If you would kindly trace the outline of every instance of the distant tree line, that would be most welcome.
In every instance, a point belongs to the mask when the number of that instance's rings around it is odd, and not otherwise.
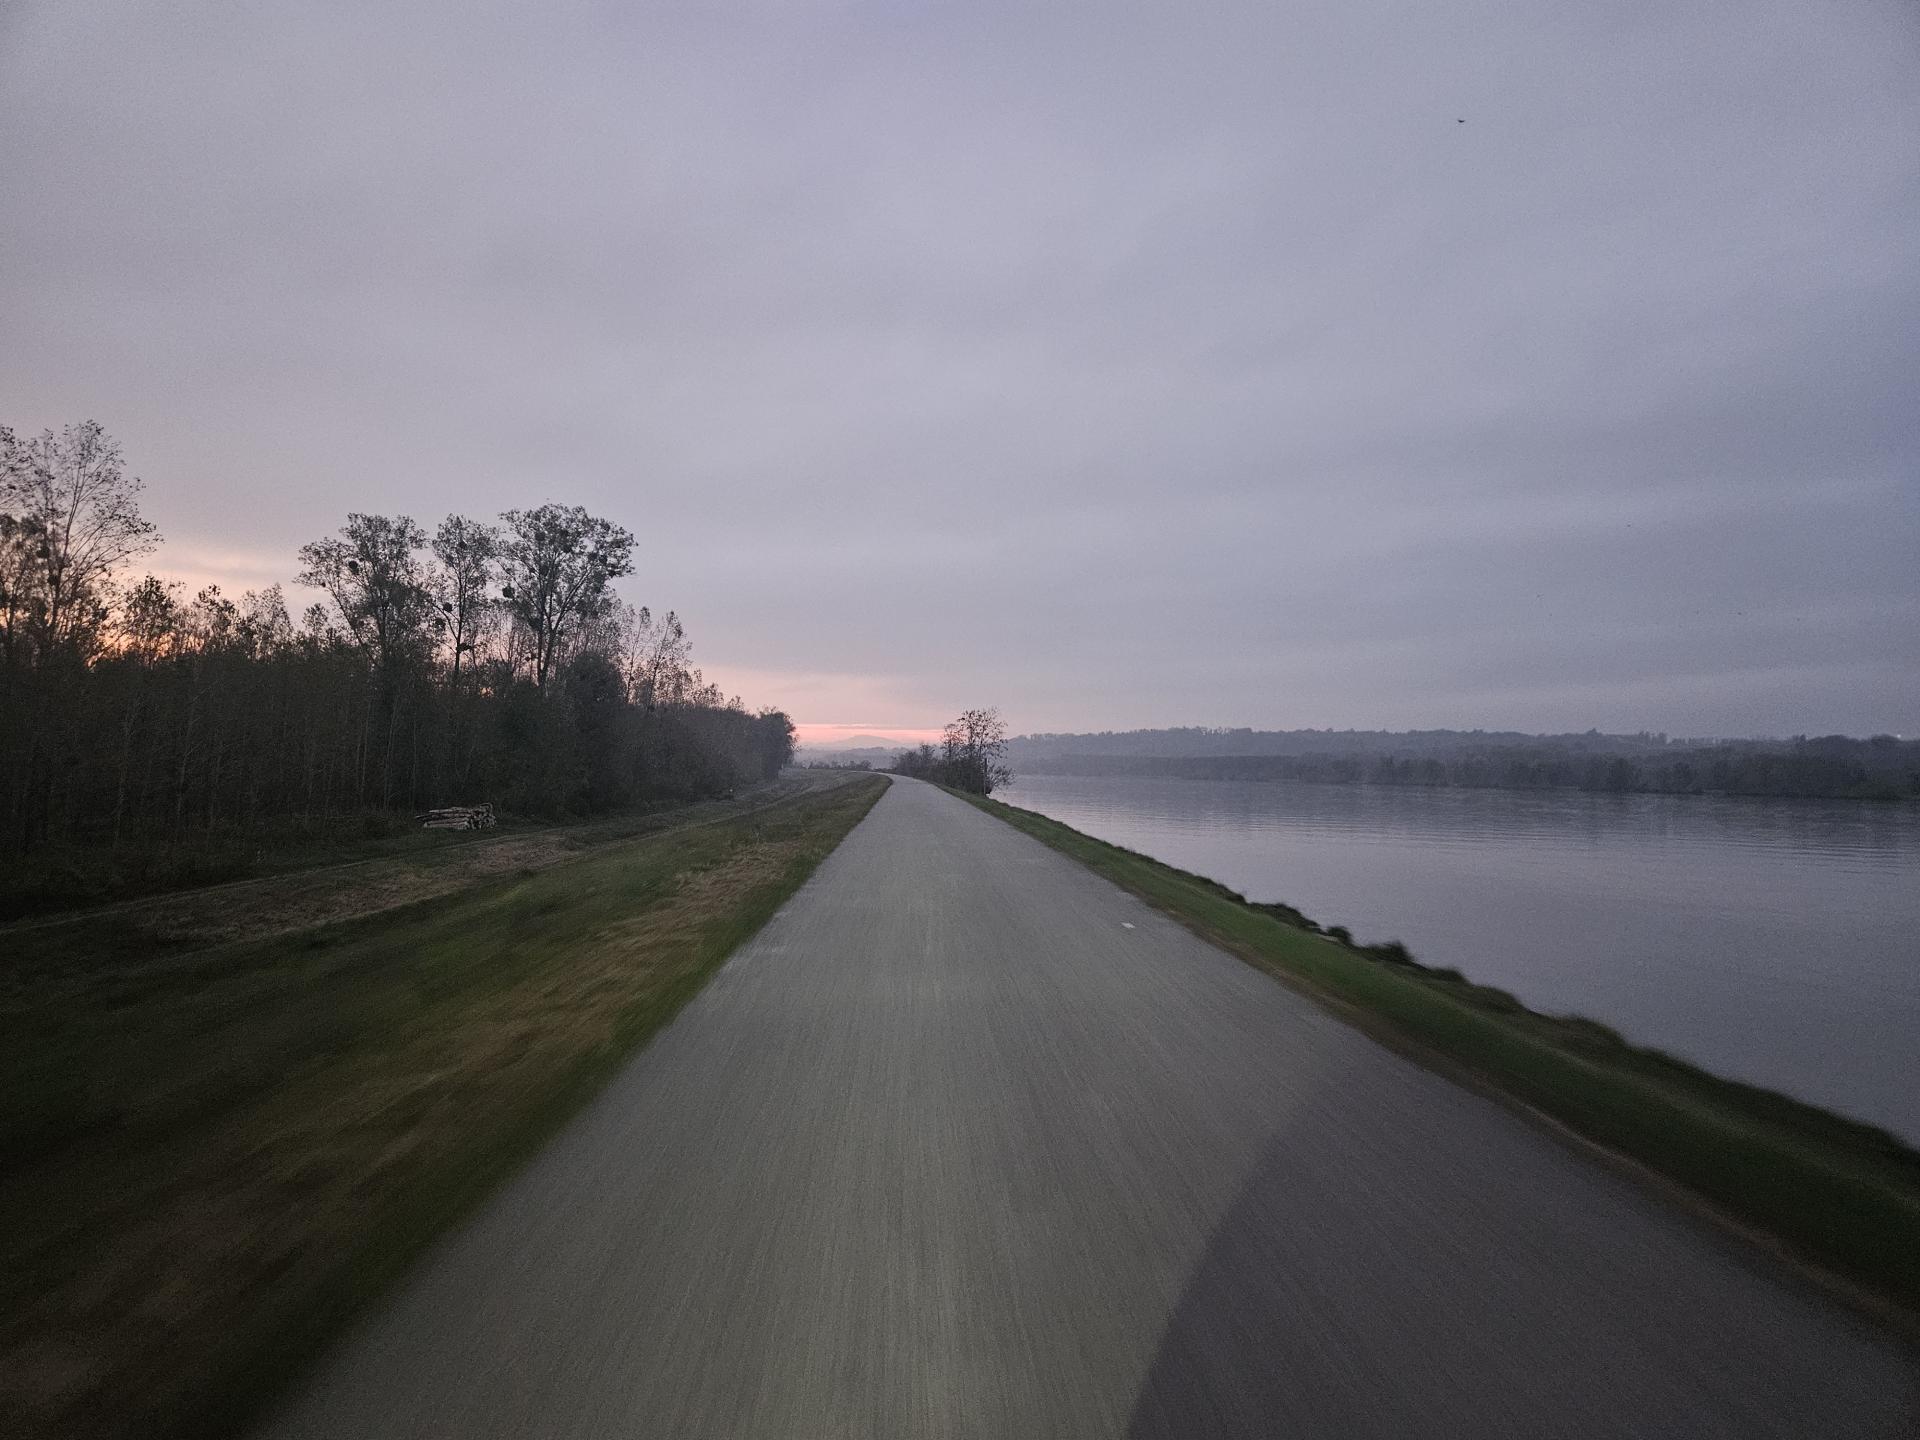
[[[1050,746],[1020,761],[1032,773],[1091,775],[1145,775],[1224,780],[1281,780],[1468,788],[1559,789],[1609,793],[1715,794],[1875,799],[1920,798],[1920,742],[1882,735],[1866,739],[1833,736],[1776,741],[1732,741],[1658,746],[1637,751],[1557,743],[1562,737],[1536,737],[1518,742],[1424,747],[1411,753],[1318,751],[1301,754],[1198,754],[1078,753]]]
[[[946,726],[940,746],[927,743],[901,752],[894,758],[893,772],[985,796],[1010,782],[1013,776],[1004,759],[1008,744],[1005,725],[995,708],[967,710]]]
[[[1568,754],[1595,755],[1640,755],[1711,745],[1713,741],[1673,738],[1663,732],[1606,733],[1598,730],[1553,734],[1504,731],[1438,729],[1409,731],[1309,729],[1263,731],[1244,727],[1175,727],[1087,733],[1036,733],[1017,737],[1009,743],[1014,763],[1024,765],[1061,756],[1111,755],[1174,756],[1337,755],[1445,756],[1477,751],[1526,747]]]
[[[298,580],[327,596],[294,621],[277,584],[233,598],[211,585],[188,599],[180,586],[151,575],[129,583],[127,570],[159,541],[117,444],[92,422],[28,438],[0,427],[0,856],[186,841],[205,834],[481,800],[541,816],[602,811],[656,798],[705,796],[776,772],[793,755],[793,726],[779,710],[749,714],[699,674],[681,621],[621,603],[610,582],[632,572],[633,535],[577,507],[548,504],[504,513],[497,524],[451,515],[430,534],[408,517],[351,514],[338,532],[301,547]]]

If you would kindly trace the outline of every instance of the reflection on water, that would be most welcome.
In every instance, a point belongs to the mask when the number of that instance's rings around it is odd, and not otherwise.
[[[1920,812],[1908,805],[1149,779],[1022,776],[1004,799],[1223,882],[1257,900],[1285,900],[1324,924],[1347,924],[1361,940],[1403,939],[1420,959],[1511,990],[1537,1009],[1582,1013],[1723,1073],[1783,1090],[1920,1138]]]

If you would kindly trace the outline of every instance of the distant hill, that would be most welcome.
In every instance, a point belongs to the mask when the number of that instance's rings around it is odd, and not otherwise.
[[[1543,746],[1580,754],[1631,755],[1659,753],[1673,747],[1697,747],[1718,742],[1699,739],[1675,740],[1663,733],[1608,734],[1595,730],[1579,733],[1540,735],[1511,731],[1422,730],[1405,732],[1319,729],[1264,731],[1247,728],[1182,727],[1178,728],[1080,733],[1038,733],[1013,739],[1010,754],[1016,762],[1033,762],[1060,755],[1152,756],[1156,757],[1351,754],[1419,755],[1514,745]]]

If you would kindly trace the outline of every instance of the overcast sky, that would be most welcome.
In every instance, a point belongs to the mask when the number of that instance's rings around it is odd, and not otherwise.
[[[292,577],[295,549],[357,509],[438,518],[555,500],[587,505],[640,537],[629,599],[682,613],[710,677],[812,724],[908,729],[997,703],[1017,730],[1208,724],[1659,729],[1685,734],[1920,731],[1920,20],[1909,0],[1582,3],[744,4],[0,4],[0,421],[28,431],[92,416],[122,439],[167,541],[158,568],[234,591]]]

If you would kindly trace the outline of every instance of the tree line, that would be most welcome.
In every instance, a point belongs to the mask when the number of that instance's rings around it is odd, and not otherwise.
[[[293,619],[279,584],[231,597],[212,584],[189,598],[178,583],[129,573],[159,542],[120,448],[96,422],[26,437],[0,426],[0,854],[185,843],[202,836],[488,800],[512,811],[545,816],[599,812],[644,801],[710,795],[775,772],[792,757],[793,725],[777,709],[750,714],[702,678],[680,619],[623,603],[611,583],[633,572],[633,534],[579,507],[547,503],[485,521],[453,514],[429,532],[409,517],[351,513],[339,531],[300,547],[297,580],[326,596]]]
[[[1672,738],[1664,732],[1608,733],[1597,730],[1552,734],[1506,731],[1437,729],[1405,731],[1330,729],[1259,730],[1246,727],[1176,727],[1087,733],[1030,733],[1010,741],[1013,763],[1024,764],[1068,755],[1221,756],[1238,758],[1257,755],[1392,755],[1396,757],[1447,756],[1520,748],[1583,755],[1638,755],[1710,745],[1715,741]]]
[[[1090,775],[1144,775],[1217,780],[1285,780],[1434,787],[1574,790],[1603,793],[1707,794],[1892,800],[1920,798],[1920,743],[1888,735],[1862,739],[1834,735],[1780,742],[1723,742],[1632,754],[1583,751],[1538,743],[1474,747],[1426,753],[1335,753],[1224,755],[1156,755],[1050,752],[1023,760],[1023,767],[1035,773]]]
[[[892,772],[985,796],[1011,782],[1013,776],[1004,759],[1009,744],[1005,725],[996,709],[968,709],[945,727],[939,747],[927,742],[895,755]]]

